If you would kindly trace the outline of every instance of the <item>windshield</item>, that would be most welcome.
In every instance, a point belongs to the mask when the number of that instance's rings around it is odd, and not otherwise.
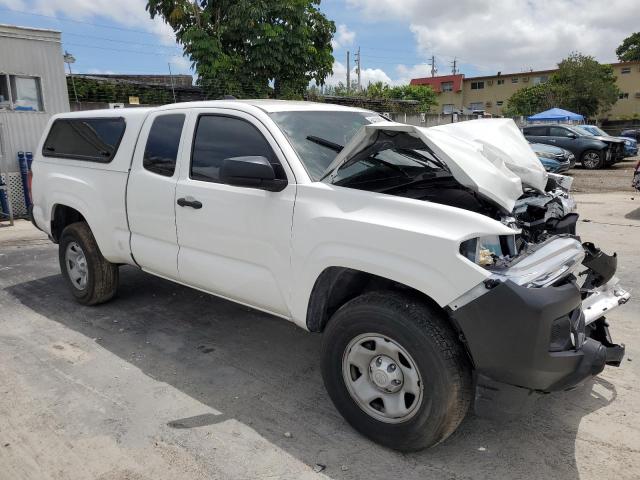
[[[587,132],[592,135],[608,136],[608,134],[598,127],[597,126],[587,125],[583,125],[578,127],[582,130]]]
[[[364,125],[385,120],[374,112],[342,111],[288,111],[271,113],[271,117],[287,137],[313,180],[318,181],[323,173],[335,158],[341,149],[357,132]]]

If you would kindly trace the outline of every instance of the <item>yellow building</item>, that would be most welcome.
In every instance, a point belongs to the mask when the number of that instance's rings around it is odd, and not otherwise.
[[[482,111],[497,116],[502,115],[503,109],[507,104],[508,99],[518,90],[525,87],[546,82],[556,70],[543,70],[527,72],[501,74],[466,78],[462,74],[436,77],[419,78],[411,80],[411,85],[430,85],[438,94],[438,113],[451,113],[455,111]],[[629,119],[640,116],[640,61],[611,64],[614,70],[617,85],[621,92],[620,98],[605,116],[612,120]]]

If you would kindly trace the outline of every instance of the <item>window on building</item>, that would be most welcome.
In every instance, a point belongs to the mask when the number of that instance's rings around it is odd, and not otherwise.
[[[43,111],[43,107],[41,85],[40,78],[34,77],[5,74],[0,74],[0,109],[12,109],[18,111]]]
[[[125,120],[120,117],[104,117],[102,118],[65,118],[54,121],[43,147],[43,156],[50,157],[56,157],[105,163],[109,163],[115,155],[125,130]]]
[[[519,77],[512,77],[510,82],[514,84],[519,83]]]
[[[449,81],[450,82],[442,82],[441,85],[441,91],[444,92],[449,92],[453,91],[453,82]]]
[[[12,75],[10,78],[10,85],[12,96],[13,107],[15,110],[34,111],[43,111],[40,79],[35,77],[27,77]]]
[[[246,156],[264,156],[273,164],[277,178],[286,179],[283,169],[266,139],[254,125],[242,119],[224,116],[210,115],[204,115],[199,118],[195,136],[192,157],[190,175],[192,179],[220,183],[219,171],[223,161],[227,158]]]
[[[545,83],[548,81],[548,76],[544,75],[546,76],[536,76],[532,78],[532,83],[535,85]]]
[[[475,111],[485,110],[484,109],[484,102],[472,102],[470,105],[470,110]]]
[[[443,114],[451,114],[455,111],[455,107],[454,104],[443,104],[442,109],[443,107]]]
[[[5,75],[0,75],[0,109],[9,109],[11,106],[9,88],[8,77]]]
[[[619,99],[627,99],[629,98],[629,94],[627,93],[620,93],[619,95]]]
[[[503,101],[499,100],[500,101],[496,101],[496,105],[498,106],[502,106],[503,105]]]
[[[498,79],[497,81],[497,85],[503,85],[504,83],[504,79]]]
[[[144,154],[143,163],[144,168],[157,174],[169,177],[173,176],[175,168],[182,130],[185,119],[185,114],[170,114],[159,116],[155,118],[151,127],[147,141]]]
[[[485,84],[484,81],[477,81],[475,82],[471,82],[471,89],[473,90],[484,89]]]
[[[631,67],[624,67],[620,69],[622,74],[627,74],[631,73]]]

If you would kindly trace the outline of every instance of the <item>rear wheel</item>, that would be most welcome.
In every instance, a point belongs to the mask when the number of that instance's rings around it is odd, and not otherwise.
[[[588,150],[583,153],[581,159],[582,164],[585,169],[599,169],[603,167],[604,163],[604,152],[595,150]]]
[[[62,274],[70,288],[72,294],[79,303],[86,305],[94,305],[108,301],[115,295],[118,283],[118,266],[107,261],[102,255],[88,225],[82,221],[67,226],[63,231],[59,243],[59,260]]]
[[[354,428],[373,440],[388,447],[405,451],[412,451],[432,446],[444,440],[455,430],[466,414],[471,401],[471,369],[465,353],[455,333],[441,312],[426,303],[395,292],[373,292],[361,296],[349,302],[339,309],[330,321],[323,337],[322,372],[326,388],[337,409]]]

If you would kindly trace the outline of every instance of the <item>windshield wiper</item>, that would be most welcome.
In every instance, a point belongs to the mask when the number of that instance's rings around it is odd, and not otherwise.
[[[308,140],[319,145],[323,146],[335,151],[335,152],[340,153],[344,148],[344,146],[322,138],[310,135],[305,138]]]

